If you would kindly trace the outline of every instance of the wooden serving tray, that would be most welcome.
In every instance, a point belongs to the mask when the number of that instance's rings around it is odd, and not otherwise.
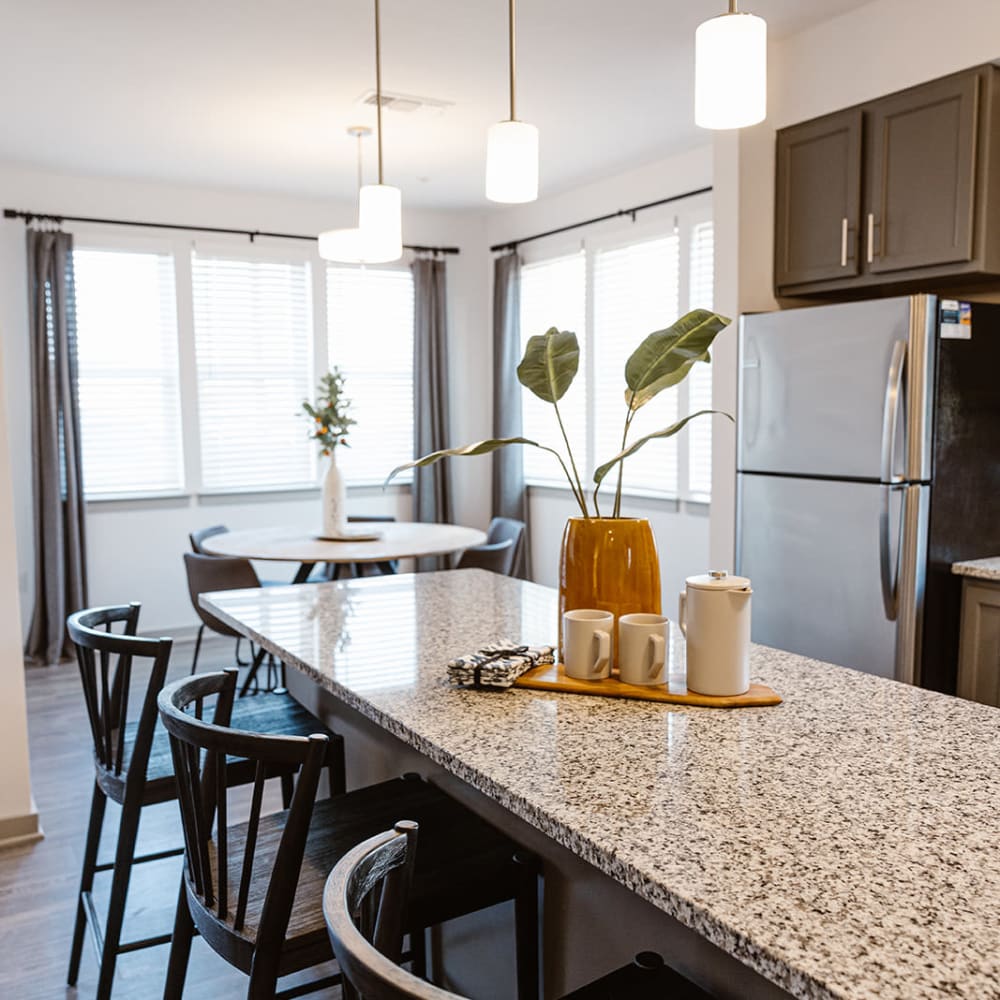
[[[773,706],[782,703],[782,698],[768,686],[753,683],[747,692],[737,696],[721,697],[704,695],[676,688],[672,689],[667,685],[645,686],[629,685],[620,681],[616,675],[602,681],[584,681],[566,676],[562,663],[536,667],[524,674],[515,681],[515,686],[533,689],[587,695],[625,698],[715,708],[729,708]]]

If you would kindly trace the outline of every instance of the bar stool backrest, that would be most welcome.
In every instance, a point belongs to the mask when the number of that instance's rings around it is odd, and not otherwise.
[[[144,783],[157,717],[157,696],[165,681],[172,643],[170,638],[142,638],[136,636],[140,604],[85,609],[69,615],[66,629],[75,647],[94,748],[97,779],[104,792],[120,803],[126,783]],[[126,739],[129,710],[129,695],[134,664],[138,659],[152,662],[137,725],[130,741]],[[118,625],[122,626],[120,633],[112,630]]]
[[[362,997],[371,1000],[465,1000],[458,995],[435,986],[411,974],[399,965],[403,931],[402,922],[412,875],[418,831],[416,823],[409,821],[396,822],[394,829],[370,838],[345,855],[331,871],[324,888],[323,909],[332,948],[345,979],[344,998]]]
[[[185,844],[185,872],[193,921],[210,945],[226,954],[226,932],[243,934],[252,892],[254,901],[264,899],[256,919],[256,940],[285,941],[320,775],[329,741],[325,734],[306,737],[265,735],[228,728],[238,679],[236,669],[184,678],[165,687],[159,695],[159,713],[170,738]],[[294,793],[270,873],[263,873],[255,863],[265,778],[277,769],[285,772],[299,768]],[[243,855],[232,886],[226,758],[245,758],[255,765],[249,820],[246,824]],[[216,699],[211,723],[203,719],[206,699]]]

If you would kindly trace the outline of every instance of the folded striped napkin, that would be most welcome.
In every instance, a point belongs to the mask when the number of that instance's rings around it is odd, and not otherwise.
[[[524,673],[536,666],[554,663],[554,646],[530,646],[504,641],[499,641],[483,647],[475,653],[451,660],[448,664],[448,678],[453,684],[505,688],[509,687]]]

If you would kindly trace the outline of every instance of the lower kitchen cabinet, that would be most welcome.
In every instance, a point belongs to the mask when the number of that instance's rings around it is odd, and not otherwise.
[[[993,583],[967,576],[963,582],[963,590],[958,688],[958,696],[995,706],[1000,706],[1000,583]]]

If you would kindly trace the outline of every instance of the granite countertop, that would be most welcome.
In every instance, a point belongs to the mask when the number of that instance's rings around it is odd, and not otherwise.
[[[952,568],[953,574],[1000,582],[1000,556],[953,563]]]
[[[1000,711],[761,646],[752,648],[751,675],[785,697],[782,706],[728,711],[520,690],[499,693],[451,689],[445,679],[446,661],[495,639],[553,642],[557,597],[551,589],[479,571],[466,570],[202,596],[203,604],[378,724],[799,998],[1000,998],[1000,959],[995,936],[1000,901]],[[670,669],[683,672],[683,643],[675,636]]]

